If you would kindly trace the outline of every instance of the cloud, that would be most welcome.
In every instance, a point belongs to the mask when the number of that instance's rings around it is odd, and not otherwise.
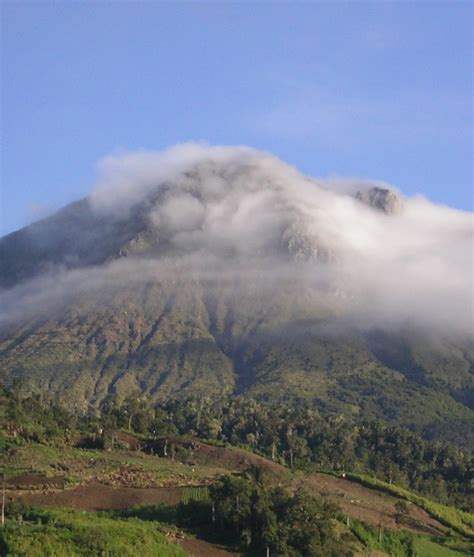
[[[90,252],[102,234],[116,236],[118,230],[133,228],[133,235],[125,241],[119,253],[110,253],[99,265],[73,269],[57,268],[53,274],[36,278],[0,295],[4,324],[39,315],[46,309],[56,311],[93,293],[100,301],[113,304],[114,293],[133,284],[133,290],[154,282],[170,288],[205,289],[214,297],[221,297],[239,313],[272,315],[273,322],[331,318],[358,328],[398,327],[408,323],[430,330],[438,329],[447,334],[472,334],[473,316],[473,214],[437,205],[422,197],[404,198],[387,184],[354,179],[317,180],[307,177],[271,155],[243,147],[236,148],[186,144],[161,152],[126,153],[106,158],[99,165],[99,177],[88,206],[96,232],[86,231],[84,242],[92,238],[87,247],[76,241],[74,249]],[[355,192],[377,188],[382,200],[388,187],[401,199],[395,211],[388,213],[355,199]],[[71,218],[67,233],[74,235],[75,220]],[[42,251],[48,249],[42,233]]]
[[[206,144],[192,143],[177,145],[162,152],[146,151],[125,152],[108,156],[98,162],[98,178],[91,196],[91,202],[97,210],[107,211],[112,205],[114,211],[125,209],[134,203],[139,197],[151,191],[159,185],[166,181],[172,181],[210,155],[215,162],[228,163],[242,159],[250,153],[251,149],[244,147],[234,147],[231,152],[227,149],[220,147],[209,148]]]

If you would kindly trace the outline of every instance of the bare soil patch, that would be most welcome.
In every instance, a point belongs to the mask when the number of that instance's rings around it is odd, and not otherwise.
[[[135,451],[140,450],[144,444],[144,442],[140,440],[136,437],[131,434],[125,432],[118,431],[114,432],[115,441],[116,440],[120,442],[130,450]]]
[[[221,547],[203,540],[197,539],[187,539],[185,540],[180,540],[179,545],[189,554],[194,557],[234,557],[237,555]]]
[[[115,487],[95,482],[89,484],[54,492],[30,493],[23,494],[14,498],[19,498],[27,504],[34,506],[66,507],[94,511],[99,510],[124,509],[139,505],[150,505],[162,503],[173,505],[178,504],[181,500],[183,488],[177,487],[138,488],[124,487]]]
[[[8,490],[33,490],[56,489],[60,489],[64,488],[64,476],[48,477],[44,475],[32,474],[25,474],[7,479],[5,483]]]
[[[241,471],[252,465],[256,465],[261,466],[276,474],[287,472],[286,468],[279,464],[255,454],[239,449],[213,446],[193,439],[168,438],[168,446],[173,445],[185,448],[189,451],[188,463],[194,463],[204,465],[210,465],[216,467],[221,467],[232,470]],[[160,446],[156,446],[154,450],[161,451]]]
[[[352,517],[376,526],[380,525],[385,528],[394,529],[402,529],[433,536],[441,536],[446,535],[447,531],[446,527],[432,517],[425,511],[413,503],[407,503],[408,514],[400,518],[395,508],[395,504],[399,499],[377,491],[369,489],[343,478],[338,478],[325,474],[314,473],[306,477],[303,481],[304,487],[310,492],[329,497],[338,504],[342,511]]]

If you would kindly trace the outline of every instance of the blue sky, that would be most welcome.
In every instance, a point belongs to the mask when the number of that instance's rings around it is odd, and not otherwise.
[[[312,176],[353,176],[386,180],[407,194],[422,193],[435,201],[464,209],[472,209],[472,8],[471,2],[240,2],[61,2],[2,2],[2,115],[1,234],[9,232],[87,193],[94,182],[97,160],[110,152],[142,148],[159,149],[182,141],[203,140],[213,144],[244,144],[270,151]]]

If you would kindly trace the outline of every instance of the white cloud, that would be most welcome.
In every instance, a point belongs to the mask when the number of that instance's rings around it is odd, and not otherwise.
[[[170,281],[193,279],[212,286],[212,292],[220,292],[223,284],[232,281],[234,303],[251,311],[260,311],[263,303],[269,312],[278,312],[283,297],[292,301],[292,318],[317,318],[328,313],[365,327],[399,325],[407,321],[426,328],[440,327],[446,333],[471,333],[473,323],[472,268],[473,226],[472,214],[436,205],[421,197],[404,199],[400,211],[388,215],[353,198],[356,190],[387,185],[348,179],[315,180],[306,177],[271,155],[246,148],[209,147],[191,144],[156,153],[150,152],[132,153],[107,158],[100,165],[100,178],[91,197],[93,210],[103,215],[103,220],[131,218],[133,207],[142,206],[149,251],[93,269],[62,272],[55,279],[43,278],[3,294],[4,315],[34,314],[49,304],[61,305],[70,293],[83,294],[89,289],[118,288],[129,282]],[[157,256],[154,247],[167,245],[166,253]]]

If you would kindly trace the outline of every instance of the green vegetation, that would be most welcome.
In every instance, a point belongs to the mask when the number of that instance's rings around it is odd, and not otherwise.
[[[261,469],[255,468],[243,479],[227,476],[211,488],[211,498],[215,505],[214,514],[215,525],[218,531],[224,532],[245,550],[260,555],[267,549],[271,555],[324,555],[328,557],[340,557],[352,555],[351,545],[335,535],[333,524],[336,514],[336,508],[328,504],[309,496],[302,489],[291,495],[282,489],[273,487],[267,483]]]
[[[472,545],[458,540],[440,539],[429,538],[412,534],[405,531],[390,530],[374,527],[352,518],[350,526],[351,531],[367,550],[372,551],[379,551],[392,557],[466,557],[472,554]],[[453,547],[448,546],[451,542]]]
[[[435,341],[416,331],[410,330],[365,335],[352,331],[334,331],[331,322],[321,314],[317,320],[294,322],[306,313],[295,308],[290,292],[281,290],[274,300],[275,311],[256,316],[253,308],[243,306],[239,312],[226,287],[207,297],[201,284],[188,281],[176,288],[168,284],[143,284],[107,293],[94,291],[79,297],[65,310],[7,331],[0,341],[0,380],[11,389],[17,384],[25,396],[37,393],[60,400],[79,413],[103,407],[112,393],[122,403],[137,389],[139,398],[156,403],[179,397],[219,397],[241,394],[269,403],[308,404],[324,415],[343,415],[359,422],[381,420],[413,430],[426,439],[444,439],[464,448],[474,445],[473,378],[474,347],[470,339],[439,338]],[[18,264],[18,246],[15,246],[0,278]]]
[[[365,547],[370,550],[375,550],[382,551],[393,557],[403,557],[414,554],[414,536],[402,531],[388,531],[381,528],[374,528],[360,521],[352,519],[350,527],[352,532],[363,545]]]
[[[48,446],[41,443],[18,440],[13,444],[8,443],[5,449],[0,449],[0,472],[9,477],[24,473],[51,476],[63,475],[69,485],[98,479],[111,485],[120,484],[120,474],[124,471],[127,475],[127,485],[133,487],[158,486],[171,482],[175,484],[199,483],[214,477],[218,477],[226,470],[221,466],[215,466],[211,463],[205,467],[192,467],[176,460],[154,456],[138,451],[130,452],[122,449],[110,450],[87,449],[68,446]]]
[[[0,552],[16,555],[127,555],[135,537],[143,539],[142,555],[179,555],[183,553],[164,553],[180,548],[164,545],[163,531],[176,533],[178,528],[208,539],[223,541],[247,555],[262,554],[268,547],[271,555],[300,556],[340,556],[356,554],[360,550],[378,551],[398,557],[419,557],[468,555],[472,548],[467,539],[474,536],[474,518],[468,513],[426,498],[437,491],[439,501],[457,503],[466,509],[472,508],[471,482],[473,478],[473,456],[446,443],[430,442],[405,429],[376,422],[357,423],[340,415],[322,415],[307,405],[265,405],[249,398],[226,399],[197,398],[152,404],[133,395],[121,402],[111,396],[100,412],[79,415],[37,396],[22,397],[17,393],[0,392],[0,471],[8,475],[36,473],[64,477],[67,484],[93,480],[116,485],[143,487],[163,484],[186,485],[176,505],[157,505],[91,514],[68,511],[7,509],[8,521],[0,542]],[[414,502],[452,530],[453,540],[426,539],[410,533],[373,527],[351,518],[349,526],[335,505],[311,496],[303,490],[305,476],[315,471],[326,471],[398,497],[395,509],[399,515],[409,514],[407,501]],[[242,446],[281,465],[249,469],[242,476],[221,476],[225,469],[219,466],[219,446],[231,462],[228,469],[243,470],[246,454],[228,447]],[[127,450],[129,442],[135,444],[135,452]],[[207,441],[208,445],[196,442],[195,438]]]
[[[457,550],[446,545],[446,542],[442,541],[439,542],[421,537],[417,537],[413,539],[412,547],[413,549],[413,555],[417,557],[459,557],[472,555],[472,547],[468,547],[467,545],[463,545],[457,544]]]
[[[107,399],[101,412],[81,415],[70,413],[60,406],[36,396],[21,397],[16,390],[11,393],[0,393],[0,413],[3,409],[6,432],[18,436],[13,440],[5,441],[0,451],[8,452],[16,442],[21,445],[22,440],[37,441],[53,445],[49,450],[61,452],[69,450],[64,448],[76,438],[81,440],[81,446],[103,448],[123,442],[106,432],[130,428],[134,433],[143,435],[143,442],[152,447],[155,439],[176,435],[185,435],[220,444],[244,447],[294,469],[336,470],[373,476],[387,482],[396,484],[443,504],[454,505],[463,510],[472,512],[474,508],[474,495],[471,486],[474,481],[474,458],[472,452],[460,450],[445,442],[427,441],[407,429],[377,421],[359,423],[340,415],[323,415],[309,405],[282,404],[273,407],[245,397],[212,399],[204,397],[150,404],[133,393],[122,402],[112,397]],[[179,461],[180,455],[171,442],[168,452]]]
[[[416,434],[401,427],[387,425],[378,421],[359,423],[339,415],[323,415],[308,405],[283,404],[271,406],[244,398],[211,400],[202,398],[170,401],[155,406],[151,412],[144,403],[131,424],[139,431],[163,435],[176,434],[193,436],[208,441],[244,447],[292,468],[348,471],[375,475],[382,479],[402,486],[445,504],[452,504],[469,511],[474,510],[474,495],[470,487],[474,479],[474,459],[472,453],[458,449],[447,443],[426,441]],[[104,411],[106,418],[117,427],[124,427],[127,408],[116,403],[108,405]]]
[[[177,546],[168,542],[160,529],[160,524],[135,519],[115,520],[102,515],[69,510],[16,509],[16,514],[21,514],[21,523],[13,519],[8,520],[4,529],[0,530],[0,546],[2,554],[14,557],[41,557],[50,556],[61,557],[106,555],[112,557],[137,556],[183,557],[187,554]]]
[[[196,487],[191,487],[184,489],[182,497],[182,501],[185,505],[191,501],[202,502],[209,502],[210,499],[209,494],[209,489],[204,486],[194,486]]]

